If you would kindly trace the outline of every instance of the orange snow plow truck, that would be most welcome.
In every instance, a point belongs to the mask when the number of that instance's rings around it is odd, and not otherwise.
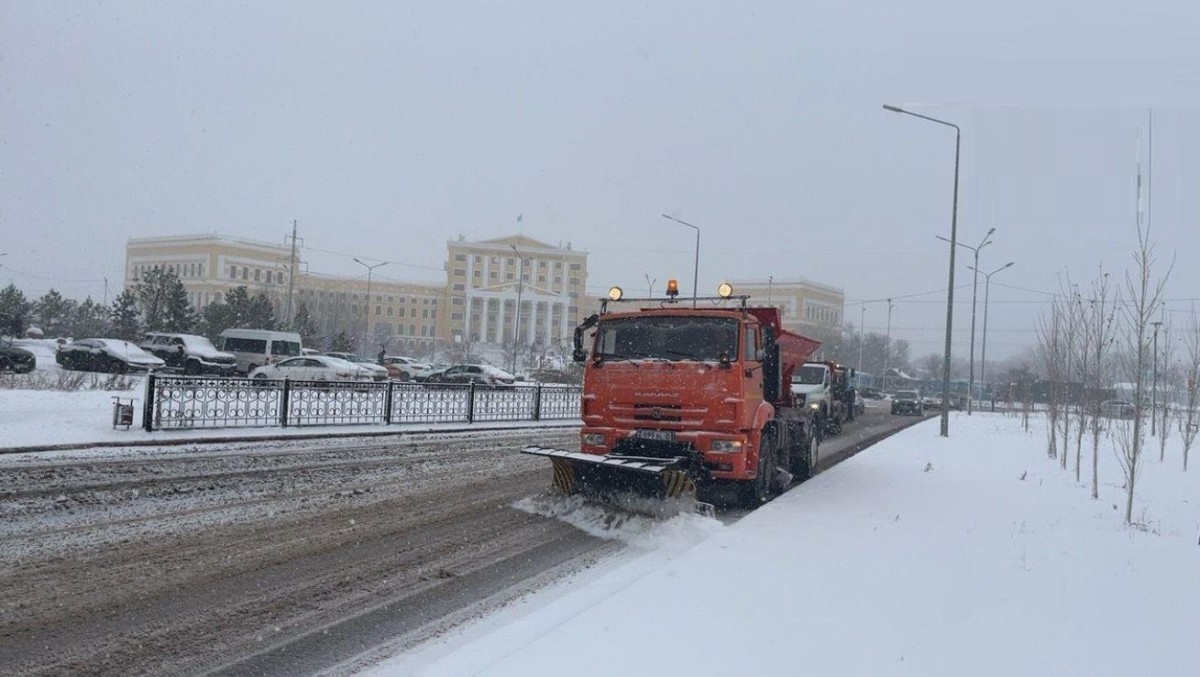
[[[668,499],[706,500],[707,491],[733,487],[743,502],[755,506],[787,488],[794,476],[810,477],[816,467],[821,431],[812,408],[797,403],[790,386],[793,372],[819,348],[820,342],[783,329],[777,307],[748,307],[748,296],[733,296],[731,286],[722,283],[717,296],[686,301],[678,298],[677,282],[669,281],[666,299],[624,299],[622,291],[614,286],[599,313],[589,317],[574,331],[574,361],[584,363],[581,442],[579,451],[530,446],[521,451],[549,458],[553,463],[555,489],[568,494],[581,493],[616,499],[622,494]],[[617,303],[639,304],[627,310],[609,311]],[[595,330],[589,350],[583,345],[586,333]]]

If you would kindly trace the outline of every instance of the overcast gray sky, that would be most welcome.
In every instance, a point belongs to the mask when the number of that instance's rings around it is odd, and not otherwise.
[[[440,280],[447,238],[485,239],[515,232],[591,251],[591,292],[676,277],[690,289],[694,232],[660,217],[665,212],[702,227],[700,287],[708,290],[723,279],[804,277],[846,289],[846,320],[859,323],[859,301],[896,297],[892,336],[912,341],[914,358],[941,349],[948,249],[935,235],[949,236],[954,140],[951,129],[881,110],[884,102],[955,122],[964,128],[958,237],[973,245],[995,226],[981,269],[1017,262],[992,283],[989,355],[1000,358],[1034,342],[1033,321],[1064,271],[1085,282],[1101,263],[1121,271],[1135,242],[1135,171],[1147,158],[1147,109],[1154,108],[1151,226],[1163,260],[1177,254],[1169,307],[1185,310],[1200,293],[1200,161],[1200,5],[1194,2],[888,2],[408,3],[38,3],[1,0],[0,5],[0,253],[0,284],[15,283],[33,297],[53,286],[71,297],[102,296],[105,276],[118,289],[127,238],[211,232],[281,243],[297,218],[311,271],[357,275],[351,256],[392,260],[377,276],[418,281]],[[955,351],[966,351],[970,316],[970,288],[957,291]],[[867,304],[866,328],[884,331],[887,303]],[[970,285],[969,271],[960,264],[957,283]]]

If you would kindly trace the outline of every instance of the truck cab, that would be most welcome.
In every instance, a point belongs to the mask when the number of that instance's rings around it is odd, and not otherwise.
[[[810,407],[816,411],[826,431],[830,434],[840,434],[844,423],[850,419],[852,403],[846,401],[845,392],[846,370],[835,363],[814,361],[804,363],[792,374],[791,389],[799,404]]]

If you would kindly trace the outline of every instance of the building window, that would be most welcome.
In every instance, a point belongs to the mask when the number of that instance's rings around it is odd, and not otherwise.
[[[510,272],[511,273],[506,273],[506,281],[510,281],[514,280],[514,274]]]
[[[562,268],[562,262],[560,261],[556,261],[554,265],[555,270],[561,270]]]
[[[242,280],[248,280],[248,267],[243,267],[242,270]]]
[[[276,282],[282,285],[283,281],[283,273],[281,272],[277,272],[276,275]]]
[[[427,319],[428,319],[429,315],[429,310],[427,309],[423,309],[422,312],[422,318]]]
[[[236,267],[231,265],[229,268],[229,275],[231,279],[236,279],[237,275],[237,271]]]
[[[388,307],[386,313],[387,317],[392,317],[394,313],[394,308],[392,307]]]
[[[383,314],[381,312],[382,308],[380,305],[376,305],[375,308],[375,315],[379,316],[379,315]]]
[[[467,258],[466,254],[460,253],[456,254],[455,253],[454,260],[456,261],[460,261],[465,262]]]
[[[455,276],[465,276],[467,271],[463,268],[455,268],[457,269],[453,269],[453,273],[451,273]]]
[[[201,277],[204,275],[203,270],[203,264],[201,263],[202,264],[197,264],[197,276]]]
[[[455,321],[459,321],[463,319],[463,313],[459,312],[460,313],[452,313],[451,319]]]
[[[571,263],[569,269],[572,271],[580,271],[582,267],[581,264],[577,263]]]
[[[457,306],[461,306],[464,305],[464,299],[460,297],[456,297],[452,299],[452,304]]]
[[[516,260],[512,258],[508,258],[506,261],[507,265],[511,267],[512,266],[514,265],[515,261]]]

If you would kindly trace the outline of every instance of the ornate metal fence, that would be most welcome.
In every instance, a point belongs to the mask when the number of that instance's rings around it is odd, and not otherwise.
[[[545,385],[494,387],[459,384],[325,382],[206,377],[180,377],[149,375],[146,380],[143,420],[144,430],[175,429],[312,426],[356,424],[427,423],[571,419],[580,416],[581,387]]]

